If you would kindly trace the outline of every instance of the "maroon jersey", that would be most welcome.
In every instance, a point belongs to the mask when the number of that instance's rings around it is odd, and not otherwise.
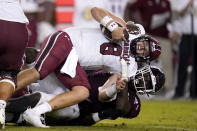
[[[68,37],[67,33],[60,31],[59,31],[50,35],[50,36],[46,38],[41,47],[41,49],[36,59],[35,65],[34,66],[40,74],[40,79],[43,79],[51,73],[54,72],[59,80],[65,85],[65,87],[69,88],[69,89],[73,87],[74,86],[79,86],[79,85],[87,87],[89,90],[90,88],[90,86],[85,72],[78,62],[76,69],[76,76],[73,78],[65,74],[62,74],[60,71],[68,56],[73,46],[69,36]]]
[[[152,35],[163,37],[168,37],[168,31],[166,27],[167,22],[170,20],[171,16],[171,9],[170,4],[168,0],[137,0],[133,3],[129,4],[129,8],[130,12],[133,12],[138,11],[140,14],[142,21],[146,23],[142,24],[144,23],[141,23],[144,27],[147,33],[151,34]],[[155,27],[153,27],[151,27],[151,24],[154,26],[157,24],[159,25]]]
[[[90,81],[91,88],[90,95],[89,99],[79,103],[79,106],[81,115],[83,115],[96,112],[101,112],[99,111],[105,110],[109,108],[116,108],[116,100],[109,102],[100,102],[98,99],[98,88],[104,84],[108,79],[111,75],[111,74],[99,71],[100,72],[96,72],[96,74],[90,74],[88,77],[89,83]],[[141,105],[140,100],[136,93],[133,89],[130,89],[133,87],[129,87],[129,102],[131,106],[131,109],[129,113],[124,116],[124,117],[129,118],[133,118],[137,116],[139,114]]]

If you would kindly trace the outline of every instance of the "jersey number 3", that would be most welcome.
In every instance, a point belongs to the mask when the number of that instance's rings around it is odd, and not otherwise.
[[[118,45],[111,43],[103,43],[100,47],[100,53],[104,55],[111,55],[120,56],[122,51],[122,47]]]

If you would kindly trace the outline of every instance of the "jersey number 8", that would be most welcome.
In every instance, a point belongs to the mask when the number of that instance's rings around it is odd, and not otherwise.
[[[111,55],[120,56],[122,51],[122,47],[119,45],[118,45],[111,43],[103,43],[100,47],[100,53],[104,55]]]

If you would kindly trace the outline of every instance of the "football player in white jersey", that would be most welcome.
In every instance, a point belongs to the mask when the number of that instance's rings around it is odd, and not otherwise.
[[[94,8],[92,12],[96,15],[95,18],[101,14],[101,24],[109,29],[112,33],[112,42],[105,38],[105,34],[103,35],[100,28],[96,29],[88,28],[79,28],[73,27],[66,29],[62,31],[58,31],[54,33],[47,37],[43,43],[40,51],[35,62],[35,64],[32,68],[22,71],[18,76],[18,80],[17,89],[18,89],[38,80],[41,79],[41,80],[53,72],[57,75],[56,76],[64,86],[71,90],[70,91],[58,95],[49,101],[36,107],[36,110],[32,109],[28,109],[25,116],[26,121],[36,126],[41,127],[47,127],[41,123],[40,119],[40,115],[47,112],[58,109],[70,106],[76,104],[85,99],[88,98],[90,86],[86,76],[85,72],[82,67],[93,70],[102,69],[108,72],[113,73],[123,73],[121,67],[120,58],[124,58],[123,59],[128,62],[123,66],[129,70],[124,69],[124,73],[125,79],[128,79],[136,73],[137,69],[137,64],[131,52],[130,44],[132,44],[133,39],[139,36],[140,39],[135,39],[134,43],[135,47],[136,55],[143,56],[142,58],[150,58],[148,59],[156,58],[160,54],[160,50],[158,51],[159,46],[157,42],[152,39],[148,39],[145,35],[142,39],[140,34],[144,32],[138,28],[137,34],[131,34],[132,29],[128,32],[125,25],[121,24],[117,27],[114,23],[115,19],[119,23],[121,20],[111,14],[109,14],[102,10]],[[156,51],[157,56],[153,55]],[[114,44],[114,41],[119,42]],[[127,34],[128,38],[125,38]]]

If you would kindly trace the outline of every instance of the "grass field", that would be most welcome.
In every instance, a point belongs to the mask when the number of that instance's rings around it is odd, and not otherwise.
[[[59,131],[65,131],[63,130],[72,131],[91,131],[89,130],[98,131],[104,131],[102,130],[109,131],[139,131],[143,130],[148,131],[197,131],[197,101],[168,101],[154,100],[151,100],[147,101],[142,101],[141,111],[139,116],[137,118],[131,119],[124,119],[120,118],[116,120],[104,120],[90,127],[84,126],[60,126],[50,127],[49,129],[45,129],[32,127],[26,127],[8,126],[7,124],[5,131]]]

